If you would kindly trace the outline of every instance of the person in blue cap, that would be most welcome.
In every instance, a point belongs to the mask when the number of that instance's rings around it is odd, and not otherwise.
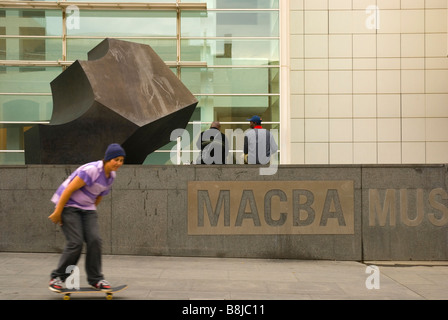
[[[245,133],[244,142],[244,162],[248,164],[268,164],[272,155],[278,151],[278,147],[275,141],[273,136],[269,130],[263,129],[261,125],[262,119],[258,115],[254,115],[253,117],[246,120],[250,121],[250,128],[253,130],[249,130]]]
[[[51,200],[55,205],[53,213],[48,217],[52,222],[61,226],[66,239],[66,244],[57,267],[51,274],[49,289],[59,293],[63,288],[63,283],[70,275],[67,270],[76,265],[81,255],[84,241],[87,246],[85,263],[88,283],[93,287],[102,291],[111,291],[111,285],[105,280],[101,270],[101,239],[99,233],[98,217],[96,210],[103,196],[109,194],[111,186],[116,176],[116,171],[123,165],[126,154],[124,149],[118,144],[114,143],[108,146],[103,159],[85,164],[76,169],[59,187],[54,194]]]

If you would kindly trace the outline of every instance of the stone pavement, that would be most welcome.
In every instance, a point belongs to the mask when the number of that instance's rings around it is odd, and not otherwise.
[[[425,300],[448,299],[448,262],[372,262],[287,260],[223,258],[145,256],[105,255],[103,259],[103,270],[107,280],[115,285],[128,284],[129,288],[115,296],[114,300],[337,300],[381,300],[388,299]],[[18,253],[0,252],[0,300],[62,300],[62,296],[48,291],[49,272],[57,265],[59,254],[35,253]],[[85,285],[84,255],[79,263],[81,278],[81,286]],[[71,300],[84,298],[93,299],[104,299],[103,295],[94,294],[93,296],[74,296]],[[377,265],[378,271],[374,269],[372,265]]]

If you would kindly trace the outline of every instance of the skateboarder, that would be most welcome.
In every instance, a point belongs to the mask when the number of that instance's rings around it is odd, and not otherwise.
[[[107,195],[116,176],[116,171],[124,164],[125,150],[118,144],[110,144],[105,153],[105,159],[85,164],[76,169],[58,188],[51,201],[55,203],[55,211],[48,217],[52,222],[60,225],[66,238],[66,245],[60,258],[57,268],[52,272],[49,287],[51,291],[60,292],[63,288],[63,283],[69,275],[66,268],[76,265],[82,252],[83,242],[87,244],[86,259],[86,270],[88,283],[97,290],[107,291],[111,289],[110,285],[104,278],[101,271],[101,239],[99,235],[99,229],[96,209],[103,196]]]

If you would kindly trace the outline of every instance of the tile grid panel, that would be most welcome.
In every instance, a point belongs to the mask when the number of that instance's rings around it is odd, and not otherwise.
[[[290,1],[291,81],[291,163],[319,164],[370,163],[433,163],[448,162],[448,80],[447,37],[447,5],[445,0],[314,0]]]

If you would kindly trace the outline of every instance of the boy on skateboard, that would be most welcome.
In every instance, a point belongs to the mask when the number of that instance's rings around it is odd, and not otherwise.
[[[103,196],[107,195],[116,176],[116,171],[124,164],[125,150],[118,144],[110,144],[107,149],[103,160],[87,163],[76,169],[58,188],[51,200],[55,205],[55,211],[48,217],[52,222],[60,225],[66,239],[66,244],[57,267],[51,274],[49,289],[59,293],[63,288],[63,283],[70,274],[66,273],[68,267],[76,265],[82,252],[83,242],[86,242],[87,247],[85,264],[88,283],[93,287],[102,291],[112,290],[110,284],[104,279],[101,269],[101,239],[99,233],[98,219],[96,209]]]

